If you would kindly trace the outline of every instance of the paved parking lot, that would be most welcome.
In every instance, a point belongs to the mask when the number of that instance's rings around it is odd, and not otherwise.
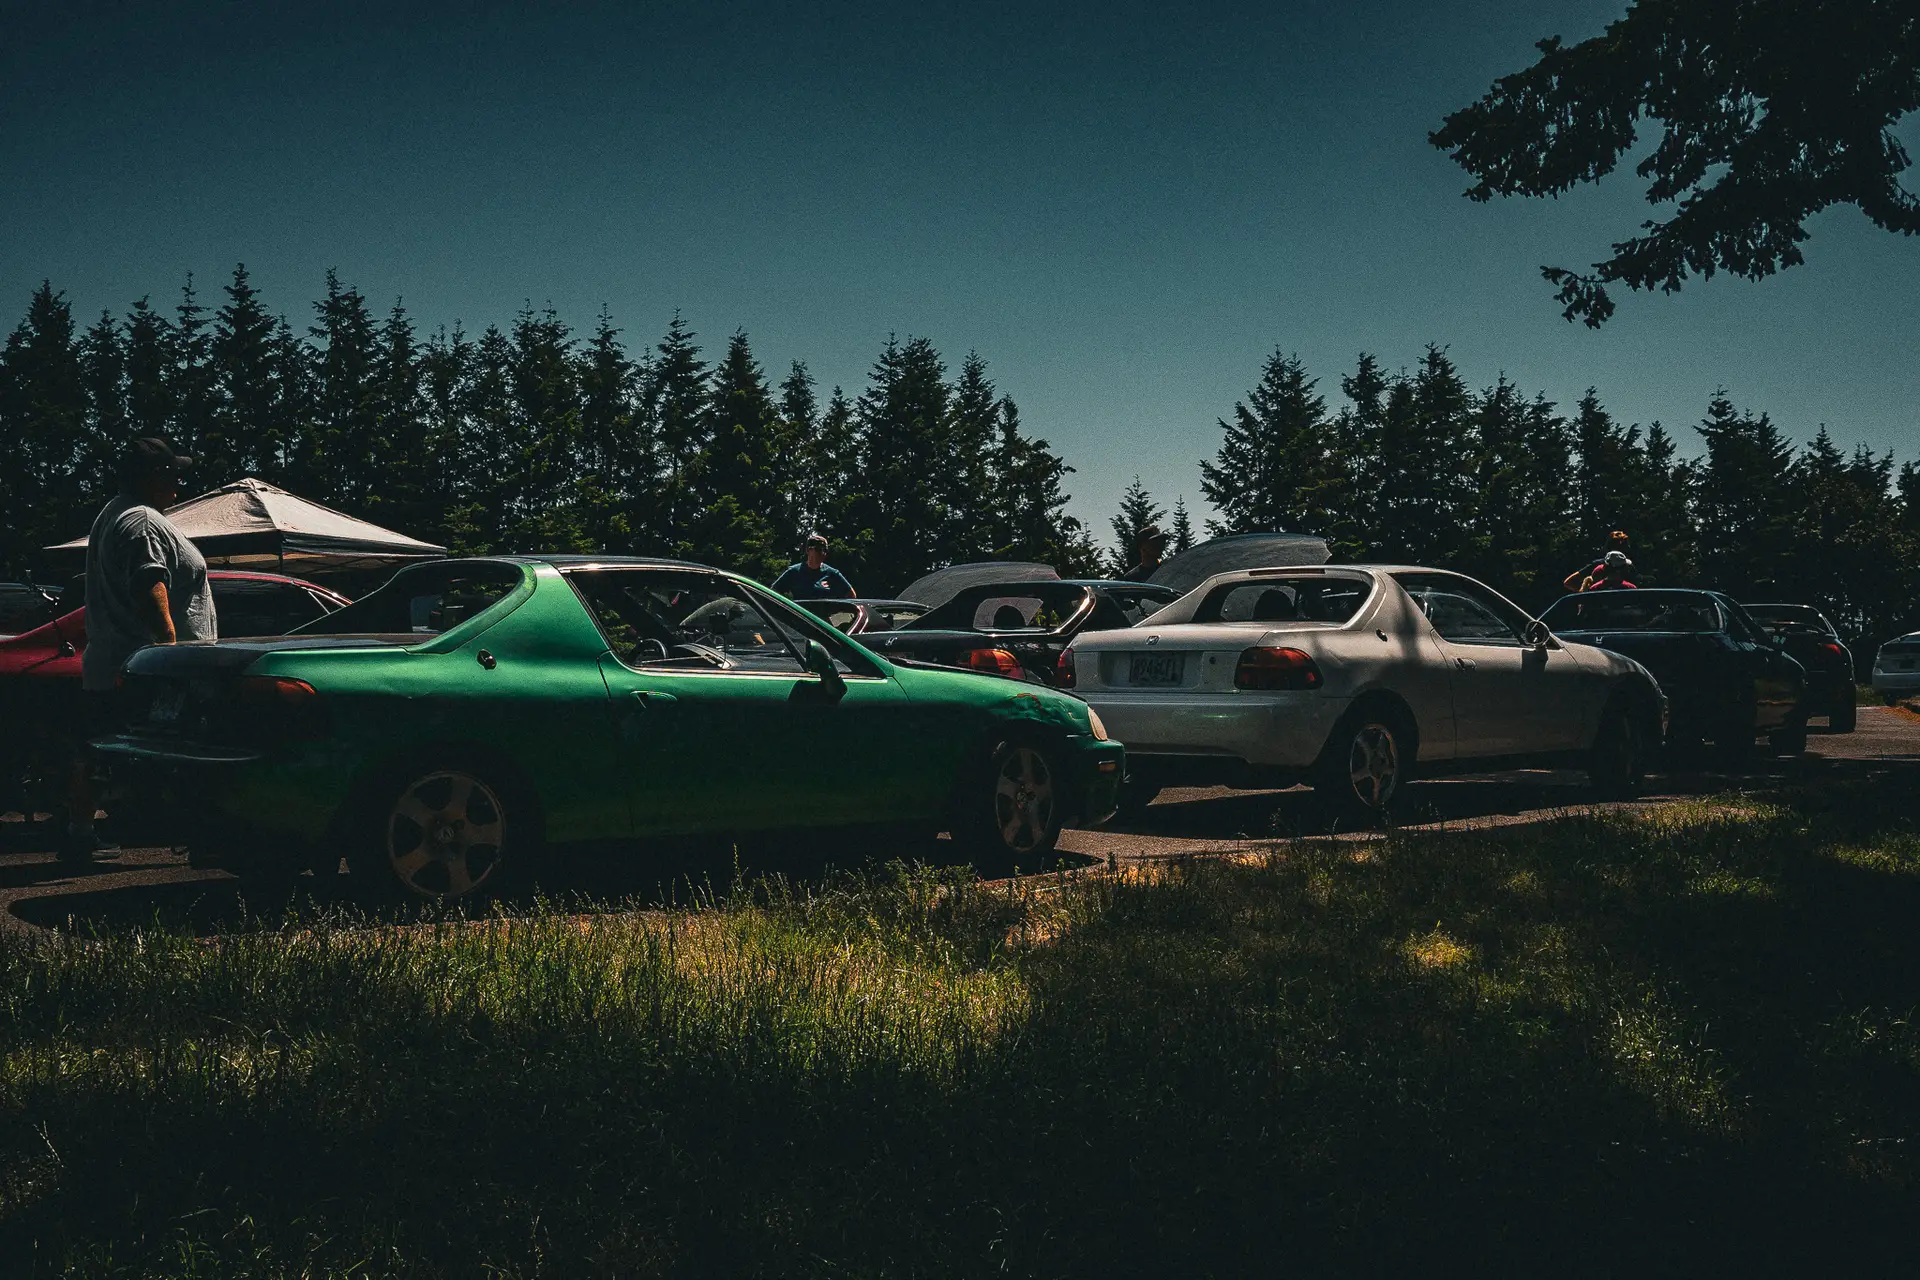
[[[1751,770],[1738,774],[1710,771],[1654,777],[1645,795],[1629,803],[1592,803],[1580,774],[1566,771],[1523,771],[1427,781],[1409,787],[1402,827],[1464,829],[1538,821],[1595,809],[1645,809],[1683,799],[1765,785],[1770,781],[1877,778],[1920,796],[1920,716],[1905,710],[1862,708],[1856,733],[1836,736],[1814,730],[1806,757],[1793,761],[1756,759]],[[159,921],[176,927],[224,929],[262,912],[269,919],[287,907],[223,873],[188,868],[183,856],[165,848],[134,848],[78,872],[60,866],[52,859],[50,824],[0,819],[0,927],[33,930],[137,925]],[[1314,828],[1309,794],[1304,790],[1241,792],[1219,788],[1168,790],[1137,821],[1065,833],[1060,848],[1083,864],[1269,848]],[[656,893],[662,878],[656,863],[627,853],[585,863],[579,883],[580,891],[607,899]],[[808,869],[879,851],[814,846],[800,853],[773,839],[741,858],[747,871]],[[724,881],[734,870],[731,851],[677,856],[672,877]]]

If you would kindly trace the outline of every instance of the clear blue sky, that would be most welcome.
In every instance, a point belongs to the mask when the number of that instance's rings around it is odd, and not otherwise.
[[[42,277],[66,291],[84,317],[148,294],[169,306],[190,270],[211,294],[243,260],[274,307],[304,328],[329,266],[383,306],[398,295],[422,324],[504,322],[528,299],[586,328],[605,303],[634,346],[652,343],[678,307],[715,351],[740,326],[776,378],[794,356],[853,392],[889,333],[928,335],[955,365],[970,347],[1076,470],[1074,510],[1100,527],[1135,471],[1160,498],[1197,501],[1197,463],[1273,348],[1299,352],[1330,392],[1363,349],[1399,367],[1441,342],[1476,385],[1506,375],[1566,403],[1591,383],[1624,419],[1691,424],[1718,385],[1804,439],[1824,420],[1841,441],[1918,455],[1920,243],[1879,234],[1851,209],[1818,220],[1805,267],[1758,285],[1721,277],[1674,297],[1629,295],[1601,333],[1562,322],[1536,267],[1593,262],[1647,214],[1630,173],[1564,200],[1472,205],[1459,196],[1468,179],[1424,140],[1443,115],[1528,61],[1537,37],[1594,34],[1625,0],[1226,5],[1034,4],[459,6],[10,4],[0,11],[0,318],[11,324]]]

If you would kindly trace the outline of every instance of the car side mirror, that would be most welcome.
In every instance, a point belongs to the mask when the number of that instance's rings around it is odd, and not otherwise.
[[[1525,629],[1523,635],[1524,642],[1529,648],[1542,649],[1546,648],[1551,638],[1551,631],[1543,622],[1536,619],[1530,622]]]
[[[804,666],[807,671],[820,677],[823,684],[837,695],[844,693],[846,685],[829,651],[819,640],[811,639],[806,642],[804,654]]]

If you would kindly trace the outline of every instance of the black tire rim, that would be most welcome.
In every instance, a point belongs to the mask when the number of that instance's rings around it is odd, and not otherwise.
[[[1390,726],[1377,722],[1369,722],[1358,727],[1351,737],[1347,754],[1347,769],[1349,784],[1354,798],[1366,808],[1377,811],[1385,808],[1399,788],[1402,768],[1397,738]]]
[[[453,900],[473,895],[494,878],[500,865],[506,825],[506,809],[493,789],[477,777],[459,770],[442,770],[419,777],[397,797],[385,826],[385,852],[391,873],[406,891],[426,899]]]
[[[1056,806],[1056,790],[1053,772],[1044,753],[1031,746],[1020,745],[1011,749],[1002,760],[994,778],[993,817],[999,839],[1003,846],[1015,853],[1031,852],[1044,844],[1052,830]]]

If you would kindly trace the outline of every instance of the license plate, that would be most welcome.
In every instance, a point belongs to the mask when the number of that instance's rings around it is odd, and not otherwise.
[[[1181,680],[1183,665],[1182,654],[1137,654],[1130,657],[1129,682],[1134,685],[1177,685]]]
[[[150,706],[148,718],[151,722],[161,724],[172,724],[178,721],[184,708],[188,691],[182,687],[178,688],[164,689],[156,694]]]

